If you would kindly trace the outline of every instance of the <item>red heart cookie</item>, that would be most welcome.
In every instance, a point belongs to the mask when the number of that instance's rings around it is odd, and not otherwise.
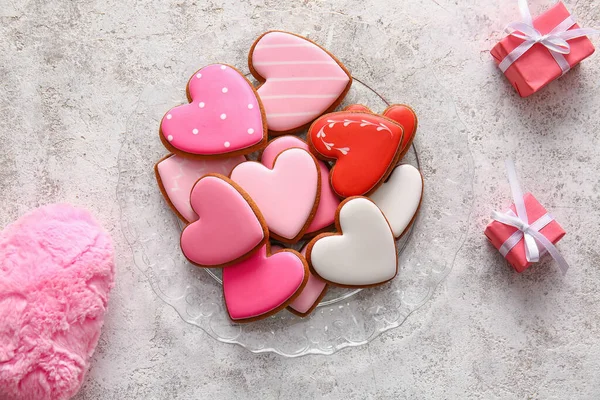
[[[404,135],[401,147],[401,153],[399,160],[408,152],[413,141],[416,133],[418,122],[416,114],[412,108],[406,105],[400,104],[392,104],[384,111],[382,115],[395,121],[404,128]],[[373,112],[367,107],[360,104],[353,104],[348,106],[344,109],[345,111],[368,112]]]
[[[393,120],[372,113],[343,111],[324,115],[311,125],[307,136],[311,150],[321,158],[337,161],[330,173],[331,184],[336,194],[341,197],[346,197],[370,194],[383,182],[392,171],[400,156],[403,137],[403,128]]]
[[[237,322],[248,322],[265,318],[277,312],[287,306],[302,290],[308,279],[308,266],[306,260],[296,251],[287,249],[270,255],[270,250],[266,244],[255,254],[249,258],[223,270],[223,288],[226,307],[231,319]]]
[[[269,130],[276,135],[299,130],[324,113],[333,110],[343,99],[351,86],[352,76],[338,60],[324,49],[307,39],[290,33],[278,31],[270,31],[259,37],[254,43],[249,54],[249,65],[252,75],[262,83],[257,90],[265,109]]]
[[[176,107],[167,112],[161,122],[160,130],[162,143],[170,150],[182,156],[209,157],[219,157],[248,154],[265,146],[267,138],[267,129],[262,106],[252,85],[241,73],[231,66],[219,64],[214,64],[205,67],[196,72],[189,81],[187,89],[190,103]]]

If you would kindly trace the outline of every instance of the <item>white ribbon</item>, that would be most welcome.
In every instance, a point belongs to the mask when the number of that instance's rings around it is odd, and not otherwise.
[[[505,30],[507,34],[525,40],[521,44],[512,51],[500,62],[499,67],[503,73],[517,60],[533,47],[535,44],[539,43],[546,47],[560,67],[563,75],[570,70],[570,66],[563,54],[569,54],[571,50],[568,40],[593,34],[598,34],[600,31],[590,28],[582,28],[569,30],[576,22],[570,15],[554,28],[550,33],[543,35],[534,27],[527,0],[519,0],[519,5],[522,21],[509,23]]]
[[[522,191],[516,173],[514,163],[510,159],[506,161],[507,173],[516,210],[516,214],[510,210],[507,213],[493,212],[492,217],[495,220],[506,225],[512,226],[519,229],[508,238],[499,249],[504,257],[523,237],[525,245],[526,260],[533,263],[538,262],[545,249],[556,261],[562,273],[565,274],[569,268],[568,264],[551,241],[539,232],[541,229],[553,220],[552,216],[546,214],[537,220],[530,224],[527,214]],[[539,250],[541,245],[542,251]]]

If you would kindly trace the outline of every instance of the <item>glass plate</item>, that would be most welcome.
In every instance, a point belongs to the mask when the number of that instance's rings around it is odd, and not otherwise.
[[[117,194],[121,210],[121,221],[123,233],[132,251],[135,265],[145,276],[158,296],[177,311],[183,320],[201,328],[210,336],[222,342],[238,344],[255,353],[272,352],[291,357],[309,354],[331,354],[340,349],[367,343],[380,334],[403,323],[408,316],[430,298],[434,289],[451,269],[456,254],[465,240],[467,222],[472,202],[472,161],[467,145],[467,134],[456,115],[452,101],[446,95],[427,66],[408,63],[398,74],[399,89],[394,88],[393,101],[409,104],[418,111],[419,125],[416,142],[419,147],[418,153],[414,146],[402,162],[419,166],[425,176],[425,194],[418,217],[410,232],[399,241],[399,274],[392,282],[375,288],[353,290],[331,287],[319,307],[307,318],[300,318],[286,310],[264,320],[245,324],[231,323],[223,303],[220,275],[192,266],[180,252],[179,239],[182,225],[163,199],[155,180],[153,168],[156,161],[167,154],[158,137],[158,127],[163,114],[174,105],[186,102],[185,92],[186,74],[175,82],[161,81],[147,87],[140,97],[137,108],[128,121],[127,132],[119,156],[119,178]],[[365,83],[357,78],[342,106],[354,103],[365,104],[378,113],[386,108],[386,101]],[[199,65],[187,67],[190,76]]]

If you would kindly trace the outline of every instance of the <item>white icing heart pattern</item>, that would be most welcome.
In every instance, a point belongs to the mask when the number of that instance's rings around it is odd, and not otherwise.
[[[373,202],[378,206],[385,216],[391,227],[395,238],[400,238],[411,224],[420,206],[423,190],[423,181],[422,176],[418,169],[409,164],[404,164],[395,168],[387,182],[383,183],[370,197]]]
[[[375,203],[364,197],[352,197],[342,202],[338,211],[337,224],[341,234],[327,234],[319,235],[308,244],[307,256],[313,272],[322,279],[336,286],[349,287],[367,287],[382,284],[394,278],[397,273],[397,252],[396,245],[392,231],[386,219]]]

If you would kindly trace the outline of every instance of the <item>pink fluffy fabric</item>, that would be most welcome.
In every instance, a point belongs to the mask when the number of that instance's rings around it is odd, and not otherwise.
[[[109,234],[103,230],[88,212],[65,204],[55,204],[36,209],[4,229],[0,236],[0,400],[30,399],[35,400],[71,398],[80,388],[99,337],[107,306],[108,294],[114,283],[113,249]]]

